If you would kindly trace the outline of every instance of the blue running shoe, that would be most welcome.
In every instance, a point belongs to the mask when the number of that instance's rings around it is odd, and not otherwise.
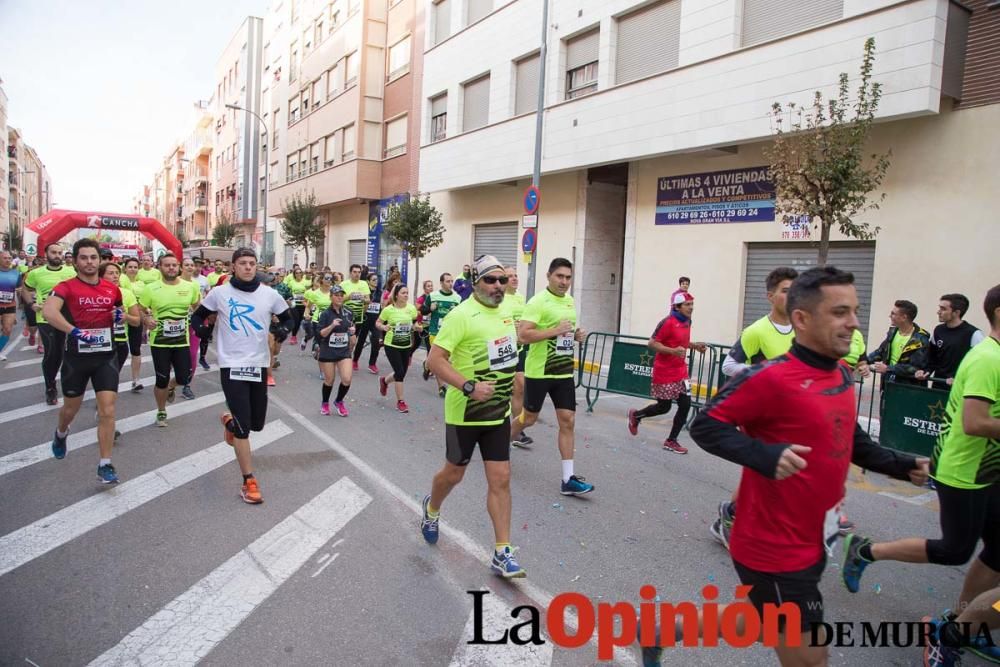
[[[844,559],[842,565],[842,579],[847,589],[852,593],[857,593],[860,587],[860,580],[864,570],[871,562],[861,556],[860,550],[863,546],[872,544],[870,539],[852,534],[848,534],[844,541]]]
[[[934,629],[924,649],[923,662],[924,667],[954,667],[960,665],[962,651],[957,648],[943,645],[938,639],[938,635],[941,625],[950,619],[942,617],[934,617],[926,616],[921,619],[923,623],[932,625]]]
[[[430,518],[428,512],[431,495],[426,495],[422,502],[422,512],[421,531],[426,542],[430,544],[436,544],[439,536],[439,518]]]
[[[526,572],[518,563],[514,555],[516,548],[508,546],[501,551],[495,551],[492,560],[491,569],[505,579],[526,577]]]
[[[114,484],[120,482],[113,465],[109,464],[105,464],[98,467],[97,474],[100,481],[104,484]]]
[[[978,635],[972,639],[971,643],[964,647],[968,652],[988,662],[996,664],[1000,664],[1000,647],[994,645],[988,642],[985,637]]]
[[[585,482],[585,478],[580,476],[572,475],[568,481],[562,482],[561,487],[561,494],[566,495],[581,496],[593,492],[595,487],[591,484]]]
[[[57,459],[62,459],[66,456],[67,450],[67,436],[60,437],[57,432],[54,435],[51,445],[52,455]]]

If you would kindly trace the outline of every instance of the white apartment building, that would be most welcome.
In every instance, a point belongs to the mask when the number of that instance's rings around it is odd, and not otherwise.
[[[994,198],[1000,150],[1000,118],[1000,56],[988,41],[1000,28],[1000,11],[989,11],[987,0],[959,4],[941,0],[579,0],[550,2],[545,88],[536,291],[545,288],[545,270],[553,257],[565,256],[576,264],[574,289],[583,328],[647,335],[667,311],[666,301],[681,275],[691,276],[696,303],[694,337],[729,344],[744,325],[766,312],[763,277],[774,265],[810,266],[817,255],[807,230],[754,209],[754,220],[695,225],[670,215],[673,203],[657,196],[697,177],[720,180],[757,174],[767,164],[761,152],[773,135],[769,114],[773,102],[809,104],[815,91],[834,96],[841,71],[856,79],[866,38],[876,38],[875,78],[884,88],[871,152],[893,150],[882,207],[863,218],[883,228],[873,243],[836,239],[829,262],[855,271],[863,304],[863,331],[872,347],[881,341],[893,300],[906,298],[920,305],[919,325],[932,329],[939,295],[962,291],[972,300],[971,322],[984,327],[980,305],[985,290],[999,281],[990,249],[1000,241]],[[518,265],[523,284],[528,268],[519,249],[522,198],[532,170],[543,0],[423,0],[426,15],[419,190],[430,192],[448,227],[445,243],[422,262],[422,273],[456,272],[476,255],[488,251]]]

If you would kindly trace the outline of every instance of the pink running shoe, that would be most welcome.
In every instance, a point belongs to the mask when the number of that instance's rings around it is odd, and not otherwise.
[[[402,413],[408,413],[409,411],[408,406],[404,400],[398,400],[396,406],[398,411]]]
[[[368,369],[370,373],[374,374],[378,374],[379,372],[377,365],[373,364],[368,366]]]
[[[323,403],[322,402],[320,411],[321,415],[328,416],[331,414],[329,404],[327,403]]]
[[[334,405],[340,417],[348,417],[349,412],[345,404],[341,401],[335,401]]]

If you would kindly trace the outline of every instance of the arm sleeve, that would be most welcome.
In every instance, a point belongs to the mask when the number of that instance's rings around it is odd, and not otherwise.
[[[774,477],[778,461],[787,445],[769,445],[744,433],[739,427],[751,423],[761,416],[761,405],[768,403],[760,400],[761,394],[767,395],[766,379],[761,377],[762,368],[749,372],[728,384],[704,411],[700,412],[691,425],[690,433],[695,442],[708,453],[749,468],[769,478]]]
[[[199,336],[200,338],[204,325],[205,319],[214,312],[206,308],[204,300],[196,309],[191,316],[190,322],[192,327]],[[209,332],[205,331],[206,335]]]
[[[875,444],[860,425],[856,423],[852,455],[852,462],[860,467],[887,475],[894,478],[904,480],[908,479],[908,473],[916,467],[916,457]]]
[[[741,343],[742,337],[733,344],[722,365],[722,373],[729,377],[732,377],[747,369],[746,361],[747,357]]]
[[[972,335],[970,342],[970,348],[976,346],[986,338],[982,331],[977,329]]]

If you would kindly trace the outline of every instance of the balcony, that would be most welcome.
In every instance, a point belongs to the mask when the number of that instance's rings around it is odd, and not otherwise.
[[[8,158],[15,160],[19,159],[18,158],[17,150],[15,146],[8,146],[7,151]]]
[[[195,172],[194,177],[194,181],[196,185],[202,183],[207,183],[209,180],[208,170],[199,168]]]
[[[195,202],[195,207],[196,211],[203,211],[207,210],[207,198],[203,196],[199,196],[201,197],[196,197]]]
[[[877,49],[874,78],[883,85],[880,121],[938,113],[944,82],[944,35],[952,33],[948,0],[881,1],[843,5],[856,13],[800,32],[745,47],[717,46],[707,52],[693,17],[682,12],[678,66],[616,85],[612,52],[601,46],[597,92],[566,101],[566,71],[560,68],[560,48],[552,48],[546,66],[547,86],[542,171],[547,173],[768,140],[772,135],[768,113],[774,101],[809,103],[814,91],[834,92],[841,71],[856,77],[866,37],[874,36]],[[523,178],[531,173],[535,123],[533,112],[514,117],[509,64],[538,43],[521,40],[509,45],[496,35],[516,34],[534,3],[516,3],[443,42],[425,54],[423,93],[424,100],[445,90],[458,94],[459,82],[491,70],[491,100],[488,126],[421,146],[419,185],[423,191],[436,191]],[[577,18],[575,9],[571,15],[553,17],[559,28],[552,41],[588,27],[596,17]],[[496,54],[487,59],[471,56],[482,53]],[[736,20],[732,15],[718,25]],[[860,6],[877,8],[862,12]],[[607,15],[601,25],[615,18]]]

